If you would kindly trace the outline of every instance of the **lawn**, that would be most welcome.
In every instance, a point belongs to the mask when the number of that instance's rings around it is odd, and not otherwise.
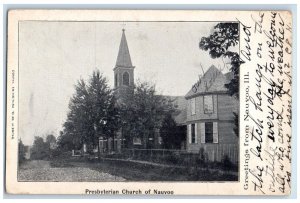
[[[142,163],[130,162],[128,161],[95,159],[89,160],[85,158],[81,158],[73,159],[75,158],[68,160],[53,160],[50,165],[53,167],[66,167],[66,165],[69,167],[85,167],[89,169],[97,171],[101,173],[111,174],[112,176],[121,177],[128,181],[238,181],[238,173],[229,172],[225,172],[221,170],[215,169],[191,167],[161,166]]]

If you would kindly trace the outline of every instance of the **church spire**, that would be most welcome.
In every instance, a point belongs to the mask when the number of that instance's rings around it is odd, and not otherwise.
[[[128,94],[132,94],[133,93],[134,81],[134,68],[135,68],[132,64],[130,56],[124,29],[123,28],[122,33],[121,42],[119,48],[119,52],[117,58],[116,64],[114,70],[114,85],[117,97],[117,98],[121,98]]]
[[[122,29],[122,34],[121,43],[120,43],[118,55],[116,63],[116,67],[132,67],[132,64],[129,51],[125,34],[125,29]]]

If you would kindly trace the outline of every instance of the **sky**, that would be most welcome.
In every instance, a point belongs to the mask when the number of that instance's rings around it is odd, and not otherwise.
[[[146,81],[155,84],[159,94],[178,96],[184,96],[198,79],[198,75],[202,73],[201,64],[205,72],[212,65],[223,67],[223,61],[219,59],[212,59],[207,52],[199,49],[199,43],[201,38],[210,34],[217,22],[56,22],[34,21],[24,21],[19,24],[19,113],[19,136],[26,145],[32,145],[35,135],[44,137],[48,134],[58,135],[67,116],[69,100],[75,91],[74,86],[79,79],[88,79],[94,70],[99,69],[109,81],[109,85],[113,88],[113,71],[116,61],[123,28],[124,27],[132,62],[135,67],[135,80]]]

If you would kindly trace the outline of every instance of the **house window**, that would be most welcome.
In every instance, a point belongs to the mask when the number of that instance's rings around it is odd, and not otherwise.
[[[189,124],[188,127],[188,136],[189,140],[188,138],[190,144],[194,144],[197,143],[197,124],[193,123],[195,124]]]
[[[204,97],[204,113],[207,114],[212,114],[214,109],[213,106],[213,96],[211,95],[207,95],[205,96]]]
[[[205,125],[205,143],[213,143],[213,122],[206,122]]]
[[[133,140],[133,144],[136,145],[141,145],[142,143],[141,142],[141,138],[138,137],[134,137]]]
[[[123,75],[123,85],[129,86],[129,76],[128,72],[125,72]]]
[[[191,124],[191,143],[195,143],[195,124]]]
[[[191,113],[192,115],[196,114],[196,105],[195,98],[192,98],[191,101]]]
[[[200,123],[200,137],[201,143],[218,143],[219,141],[218,124],[218,122],[202,122],[204,123]]]

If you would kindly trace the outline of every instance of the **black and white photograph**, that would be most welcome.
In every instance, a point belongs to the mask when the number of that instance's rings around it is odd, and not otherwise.
[[[19,109],[21,115],[19,130],[18,159],[18,181],[51,181],[55,182],[124,181],[238,181],[239,148],[239,22],[231,22],[90,22],[23,21],[19,23],[19,92],[20,96]]]
[[[178,10],[85,10],[17,9],[8,11],[7,50],[7,78],[5,184],[8,194],[37,194],[138,195],[290,195],[293,182],[292,147],[292,105],[293,84],[292,70],[296,67],[292,57],[295,52],[292,39],[294,14],[289,10]]]

